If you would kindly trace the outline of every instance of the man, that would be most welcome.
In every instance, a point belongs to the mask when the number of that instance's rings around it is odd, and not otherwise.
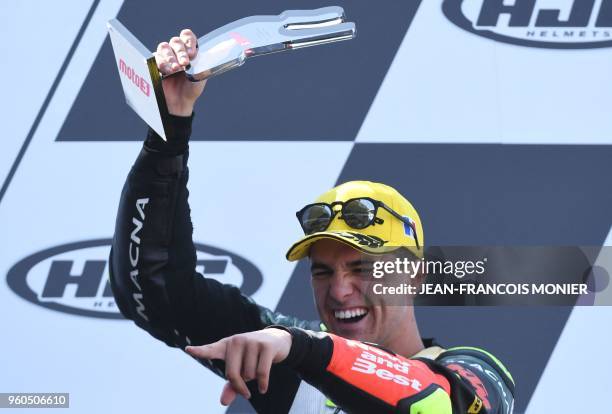
[[[410,203],[389,186],[362,181],[350,182],[334,188],[296,213],[306,236],[292,246],[287,254],[289,261],[309,257],[311,263],[313,293],[322,323],[301,321],[259,306],[233,286],[206,279],[194,271],[196,260],[188,202],[187,179],[188,144],[194,103],[202,93],[205,82],[191,83],[181,75],[169,76],[187,66],[197,53],[197,37],[189,30],[183,30],[179,36],[158,45],[156,56],[158,68],[166,77],[163,85],[174,133],[165,142],[150,129],[144,146],[129,175],[122,193],[111,254],[111,283],[120,311],[139,326],[170,346],[184,348],[209,368],[229,380],[221,397],[222,403],[229,404],[238,393],[248,399],[259,413],[379,412],[442,413],[511,413],[513,405],[513,380],[501,363],[488,353],[472,348],[457,348],[446,351],[420,338],[411,298],[407,295],[401,305],[392,306],[384,296],[374,297],[370,291],[373,261],[407,257],[413,259],[423,256],[423,229],[418,215]]]

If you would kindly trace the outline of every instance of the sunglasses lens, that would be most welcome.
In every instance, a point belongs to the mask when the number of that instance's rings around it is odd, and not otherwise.
[[[316,204],[308,207],[303,213],[301,219],[301,223],[306,235],[325,230],[328,227],[332,217],[332,211],[330,207],[326,205],[320,205]]]
[[[371,224],[375,217],[376,207],[372,201],[367,199],[356,199],[345,203],[342,211],[342,215],[346,223],[351,227],[357,229],[362,229]]]

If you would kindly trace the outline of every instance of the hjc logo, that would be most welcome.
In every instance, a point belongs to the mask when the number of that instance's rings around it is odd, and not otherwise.
[[[147,97],[150,95],[150,85],[145,79],[138,75],[134,69],[126,64],[123,59],[119,59],[119,68],[120,72],[124,74],[127,78],[131,80],[133,84],[137,86]]]
[[[114,299],[108,275],[108,257],[111,242],[110,238],[72,243],[44,250],[22,259],[9,270],[7,280],[9,287],[19,296],[37,305],[58,311],[84,316],[112,319],[122,319]],[[244,294],[253,294],[261,286],[262,278],[260,271],[252,264],[245,259],[233,253],[210,246],[196,244],[197,255],[196,270],[207,277],[215,278],[225,283],[231,283],[241,287]]]
[[[510,4],[504,0],[444,0],[443,11],[446,17],[458,26],[477,35],[512,44],[535,47],[572,49],[608,47],[612,46],[612,0],[583,0],[565,1],[562,8],[551,8],[551,2],[544,0],[515,0]]]

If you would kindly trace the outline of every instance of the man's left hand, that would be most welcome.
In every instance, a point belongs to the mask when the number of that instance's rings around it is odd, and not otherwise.
[[[211,344],[199,346],[189,346],[184,350],[194,357],[201,359],[221,359],[225,361],[225,376],[228,381],[223,390],[221,397],[221,403],[228,406],[235,398],[238,393],[248,399],[252,397],[246,385],[246,381],[257,379],[259,392],[263,394],[268,390],[269,377],[272,364],[283,361],[288,356],[292,342],[291,334],[281,329],[270,328],[231,336]]]

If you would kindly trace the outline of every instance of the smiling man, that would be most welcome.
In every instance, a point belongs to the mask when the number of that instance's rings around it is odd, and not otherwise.
[[[424,238],[420,218],[412,205],[391,186],[364,181],[347,182],[329,191],[296,213],[305,236],[287,251],[288,260],[310,259],[314,297],[321,321],[302,321],[259,306],[235,287],[207,279],[195,271],[196,259],[188,199],[188,147],[194,104],[203,91],[204,82],[191,83],[180,73],[162,81],[173,131],[166,143],[151,129],[126,182],[121,196],[110,260],[111,285],[121,313],[156,338],[173,347],[184,348],[204,365],[229,381],[220,400],[228,405],[238,393],[245,396],[258,413],[328,413],[344,411],[359,413],[512,413],[514,381],[496,357],[475,348],[443,349],[420,337],[410,296],[405,296],[402,303],[390,302],[387,297],[371,295],[373,261],[423,257]],[[182,30],[181,35],[159,45],[156,55],[159,71],[167,76],[182,70],[197,55],[196,36],[189,30]]]
[[[306,235],[291,247],[287,254],[288,260],[298,260],[309,256],[314,297],[318,312],[324,324],[330,331],[346,338],[376,343],[403,355],[414,355],[423,348],[414,315],[411,298],[407,296],[401,304],[395,299],[392,306],[385,306],[385,297],[372,295],[374,261],[391,262],[400,257],[408,257],[412,260],[423,256],[423,235],[421,221],[416,211],[410,203],[394,189],[383,184],[364,181],[352,181],[338,186],[320,196],[315,203],[307,205],[296,214]]]

